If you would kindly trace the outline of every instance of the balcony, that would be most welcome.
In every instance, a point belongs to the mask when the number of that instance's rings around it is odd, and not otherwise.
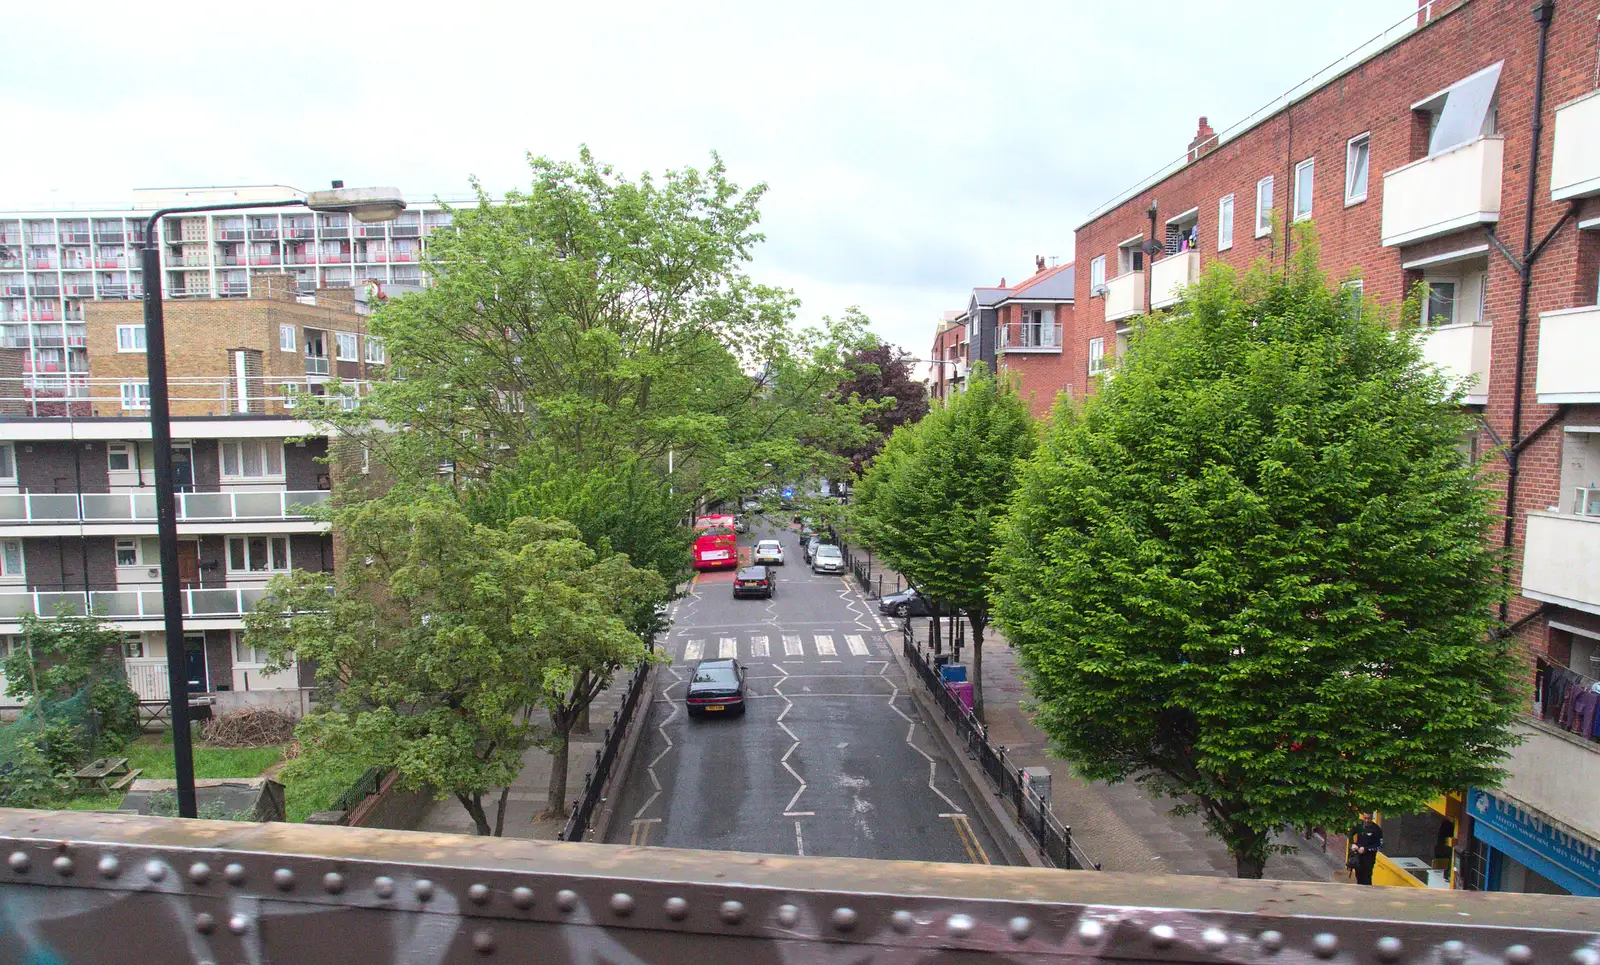
[[[386,226],[380,222],[376,224],[362,224],[357,226],[357,236],[368,238],[381,238],[385,236],[385,232]]]
[[[216,292],[219,297],[230,297],[237,298],[248,297],[248,283],[238,281],[218,281],[216,288]]]
[[[1465,401],[1468,405],[1486,405],[1489,373],[1492,327],[1488,325],[1462,324],[1432,328],[1424,338],[1423,347],[1424,361],[1438,366],[1454,384],[1471,377],[1473,381],[1467,389]]]
[[[1501,200],[1503,137],[1485,136],[1444,152],[1414,162],[1384,174],[1381,244],[1385,246],[1406,245],[1445,235],[1471,226],[1499,221]]]
[[[315,238],[315,230],[313,226],[309,224],[293,224],[285,226],[284,231],[285,237],[293,239],[304,239],[309,240]]]
[[[1156,309],[1168,307],[1174,304],[1180,299],[1182,291],[1197,280],[1200,267],[1200,255],[1198,251],[1189,251],[1167,257],[1151,264],[1151,308]]]
[[[346,225],[323,225],[318,230],[318,236],[325,239],[341,239],[348,238],[350,234],[350,228]]]
[[[124,234],[120,231],[112,232],[97,232],[94,236],[94,243],[98,245],[121,246],[124,241]]]
[[[222,266],[242,266],[248,263],[246,255],[236,254],[218,254],[215,258],[215,264]]]
[[[388,258],[390,262],[395,262],[408,263],[416,261],[417,257],[416,253],[412,251],[394,251],[389,254]]]
[[[0,494],[0,526],[43,524],[156,522],[155,494],[151,492],[133,492],[86,494],[54,494],[36,493]],[[298,491],[177,493],[177,519],[182,522],[302,521],[312,519],[314,510],[328,500],[330,493],[324,490]]]
[[[390,226],[391,237],[418,237],[420,233],[420,226],[417,224],[399,224],[397,223]]]
[[[233,242],[244,241],[246,238],[246,231],[241,227],[237,228],[230,228],[220,229],[216,232],[218,241],[227,242]]]
[[[100,591],[41,591],[0,593],[0,622],[19,622],[24,615],[52,618],[65,610],[68,614],[81,616],[91,611],[108,620],[159,620],[163,615],[162,591],[158,588]],[[182,589],[182,611],[185,616],[200,618],[241,618],[253,610],[267,593],[264,587],[227,589]]]
[[[307,355],[305,359],[305,370],[308,375],[328,375],[330,371],[329,359],[325,356]]]
[[[1555,109],[1554,144],[1551,173],[1551,196],[1553,200],[1570,200],[1600,194],[1600,91],[1594,91]]]
[[[306,252],[301,252],[291,251],[284,254],[284,263],[294,265],[304,265],[315,264],[315,257],[312,253]]]
[[[37,258],[31,257],[27,259],[27,268],[31,270],[55,270],[57,266],[54,258]]]
[[[352,262],[352,254],[349,252],[323,252],[318,257],[318,262],[322,264],[347,264]]]
[[[1059,354],[1061,350],[1057,327],[1052,319],[1041,324],[1035,325],[1023,322],[1008,323],[1000,327],[1000,342],[999,351],[1003,354]]]
[[[92,264],[94,268],[106,270],[120,270],[126,267],[125,259],[118,257],[100,257],[92,260]]]
[[[56,285],[35,285],[30,290],[30,295],[35,298],[52,298],[59,297],[60,293],[60,288]]]
[[[1600,517],[1546,512],[1527,513],[1525,548],[1522,578],[1522,594],[1530,598],[1600,615]]]
[[[1541,313],[1540,320],[1536,392],[1539,403],[1600,403],[1600,370],[1594,362],[1600,355],[1600,305]]]
[[[253,255],[249,256],[249,264],[253,266],[258,266],[275,265],[280,263],[280,257],[275,254],[273,255]]]
[[[277,227],[251,227],[248,233],[250,240],[257,241],[276,241],[279,237],[279,231]]]
[[[1132,271],[1112,279],[1106,284],[1105,303],[1105,321],[1114,321],[1143,313],[1144,309],[1144,271]]]

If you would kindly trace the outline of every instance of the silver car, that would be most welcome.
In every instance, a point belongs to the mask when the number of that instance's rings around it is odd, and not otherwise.
[[[833,545],[819,545],[815,550],[812,556],[812,568],[814,573],[821,574],[829,573],[834,574],[843,574],[846,569],[845,562],[840,547]]]

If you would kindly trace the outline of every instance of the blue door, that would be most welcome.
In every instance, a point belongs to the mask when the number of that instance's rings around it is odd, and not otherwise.
[[[207,673],[204,634],[185,634],[185,662],[189,693],[203,693],[210,690]]]

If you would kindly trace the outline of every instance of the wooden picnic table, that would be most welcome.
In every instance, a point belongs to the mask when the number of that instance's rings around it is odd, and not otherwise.
[[[128,758],[105,758],[96,760],[73,774],[74,778],[82,788],[106,791],[123,789],[130,785],[143,770],[138,769],[130,770]]]

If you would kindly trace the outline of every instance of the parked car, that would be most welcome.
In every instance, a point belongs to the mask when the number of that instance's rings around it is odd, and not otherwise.
[[[817,547],[811,561],[813,572],[819,574],[843,574],[846,570],[846,565],[840,547],[833,545],[822,544]]]
[[[737,515],[734,521],[734,528],[736,533],[748,533],[748,523],[743,515]]]
[[[733,588],[734,599],[749,596],[771,599],[775,591],[775,577],[771,568],[763,565],[740,568],[736,573]]]
[[[815,535],[802,542],[802,551],[805,563],[809,565],[811,562],[816,549],[822,542],[821,537]]]
[[[758,542],[752,554],[752,564],[767,564],[782,565],[784,561],[784,551],[781,543],[775,539],[769,539]]]
[[[879,602],[880,612],[898,617],[915,616],[926,616],[930,612],[927,603],[915,589],[909,588],[900,592],[883,596]]]
[[[696,666],[686,692],[686,711],[691,718],[710,714],[732,714],[743,716],[745,712],[745,668],[735,659],[702,660]]]

